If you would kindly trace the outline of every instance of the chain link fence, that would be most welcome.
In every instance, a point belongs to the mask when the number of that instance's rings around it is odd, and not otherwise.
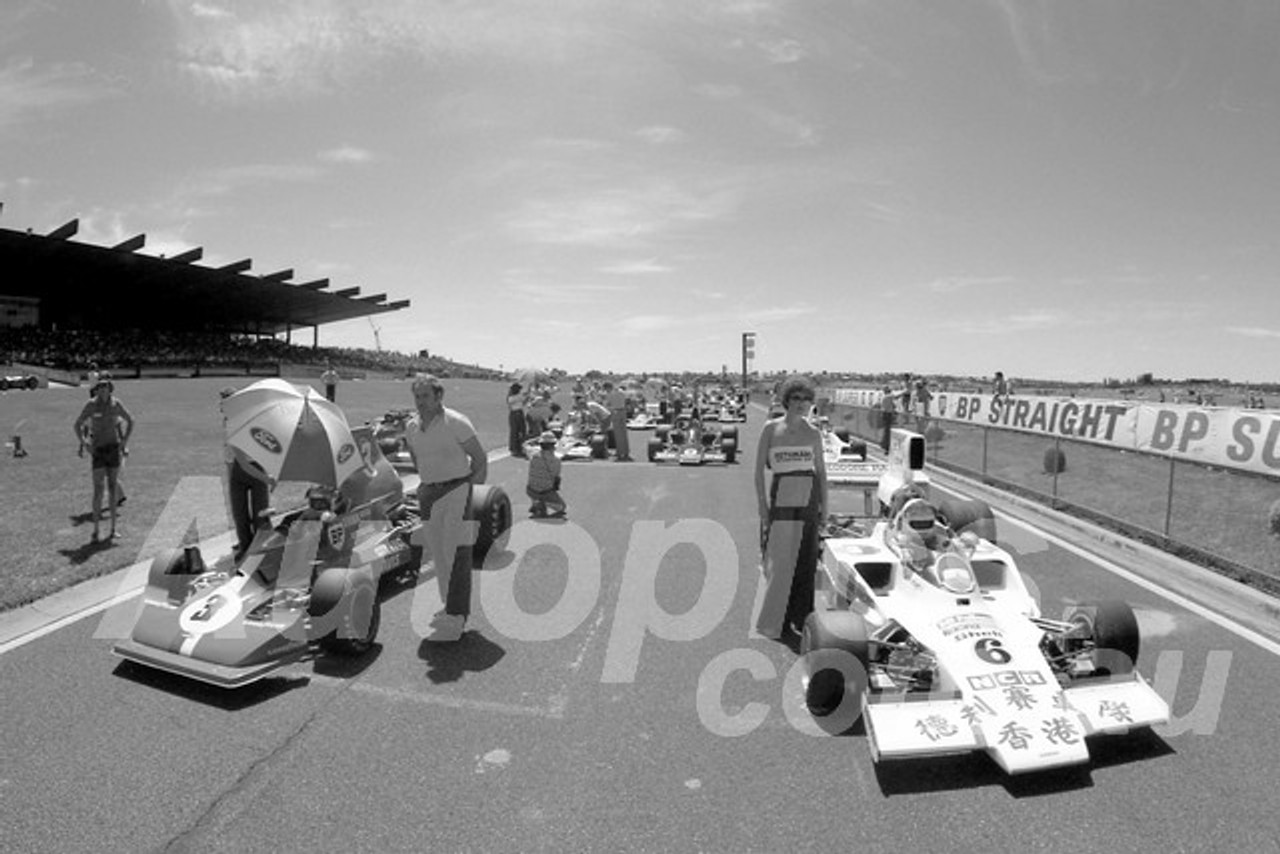
[[[1085,519],[1210,568],[1267,593],[1280,597],[1280,479],[1183,461],[1161,455],[1116,449],[1062,437],[1047,437],[1014,430],[927,418],[898,412],[892,426],[905,427],[926,435],[929,463]],[[826,403],[824,408],[833,421],[877,447],[884,441],[885,427],[881,410]]]

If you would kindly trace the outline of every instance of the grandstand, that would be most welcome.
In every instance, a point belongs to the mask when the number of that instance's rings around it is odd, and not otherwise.
[[[459,366],[445,360],[374,351],[319,347],[321,325],[392,312],[408,307],[409,299],[388,302],[385,294],[361,296],[359,286],[332,290],[328,279],[293,283],[293,269],[253,275],[250,258],[216,268],[197,264],[204,252],[198,247],[170,257],[139,254],[147,238],[141,234],[110,247],[72,241],[80,226],[76,219],[46,234],[0,228],[0,363],[19,364],[61,374],[58,379],[73,379],[90,363],[134,376],[225,373],[268,375],[331,362],[350,373],[371,371],[400,374],[421,370],[481,376],[491,373],[475,366]],[[310,329],[310,346],[293,344],[293,335]]]

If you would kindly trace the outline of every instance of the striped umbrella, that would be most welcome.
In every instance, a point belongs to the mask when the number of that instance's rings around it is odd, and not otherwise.
[[[280,379],[266,379],[255,383],[223,400],[221,406],[225,421],[226,442],[262,466],[266,473],[277,481],[308,482],[338,487],[349,476],[366,466],[342,410],[309,386],[299,387]]]

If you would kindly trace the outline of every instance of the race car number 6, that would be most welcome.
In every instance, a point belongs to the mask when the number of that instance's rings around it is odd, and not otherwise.
[[[974,648],[976,655],[983,661],[994,664],[1007,664],[1012,658],[1011,654],[1003,648],[1000,640],[993,638],[984,638],[977,641]]]

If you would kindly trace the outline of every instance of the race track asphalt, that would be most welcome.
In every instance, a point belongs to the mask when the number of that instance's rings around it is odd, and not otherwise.
[[[1271,602],[1252,599],[1189,568],[1025,508],[1001,504],[1001,538],[1049,603],[1116,597],[1133,603],[1145,636],[1139,667],[1172,703],[1175,720],[1165,729],[1092,742],[1093,764],[1066,772],[1007,779],[984,755],[876,766],[859,727],[833,736],[818,733],[786,680],[797,653],[749,632],[758,579],[751,463],[760,412],[743,432],[744,463],[695,469],[596,461],[565,467],[566,523],[528,521],[521,462],[497,457],[489,470],[514,498],[519,550],[476,572],[476,612],[464,641],[443,647],[424,643],[411,615],[418,590],[411,581],[387,586],[378,647],[357,661],[312,658],[250,688],[228,693],[122,663],[109,652],[121,611],[94,609],[128,586],[118,578],[0,621],[0,851],[895,851],[1280,851],[1277,755],[1280,742],[1268,710],[1280,692],[1280,646]]]

